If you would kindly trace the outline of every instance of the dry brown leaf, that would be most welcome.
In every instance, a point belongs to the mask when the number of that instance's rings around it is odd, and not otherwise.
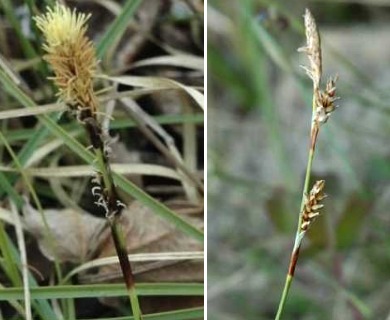
[[[81,213],[72,209],[49,209],[44,211],[52,236],[48,236],[40,213],[28,204],[23,209],[25,227],[36,239],[43,255],[53,261],[53,249],[59,262],[66,262],[80,263],[88,260],[92,257],[97,258],[116,256],[116,252],[112,240],[110,230],[105,228],[107,222],[102,218],[97,218],[85,213]],[[186,252],[203,251],[203,245],[196,240],[189,237],[175,228],[175,226],[156,215],[147,207],[136,201],[124,210],[120,222],[126,238],[128,253],[137,253]],[[132,262],[134,273],[138,281],[203,281],[203,261],[171,261]],[[81,282],[90,282],[105,281],[115,279],[121,280],[121,272],[118,264],[100,267],[95,274],[84,274],[79,277]],[[200,228],[204,227],[202,219],[195,215],[188,216],[182,215],[192,224]]]
[[[203,251],[203,245],[197,241],[187,236],[170,224],[156,215],[147,207],[136,201],[134,201],[127,209],[123,211],[121,222],[126,238],[128,253],[151,253],[187,251]],[[154,262],[140,262],[132,263],[134,273],[138,281],[203,281],[203,261],[192,262],[190,261],[179,262],[173,261],[158,261]],[[103,281],[121,278],[121,274],[118,264],[101,267],[93,276],[82,276],[80,280],[85,281],[94,281],[98,280]],[[107,237],[100,250],[99,258],[116,255],[115,250],[110,234],[107,233]],[[197,217],[186,217],[190,223],[202,229],[203,223],[201,218]]]
[[[86,213],[81,213],[72,209],[53,209],[43,210],[51,233],[49,237],[43,221],[41,214],[27,203],[23,209],[25,227],[36,239],[42,253],[50,260],[54,260],[53,250],[54,248],[56,258],[61,262],[70,262],[79,263],[87,261],[91,247],[91,243],[95,242],[96,238],[104,227],[106,223],[105,219],[97,218]]]

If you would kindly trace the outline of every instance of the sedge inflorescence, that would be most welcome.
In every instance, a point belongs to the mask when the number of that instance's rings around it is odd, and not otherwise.
[[[306,9],[304,17],[305,30],[307,43],[305,47],[298,48],[298,52],[303,52],[307,54],[309,61],[310,65],[309,67],[303,66],[302,67],[306,72],[308,76],[312,79],[314,88],[319,88],[322,72],[322,62],[321,43],[319,34],[315,20],[313,16],[310,11]]]
[[[97,114],[97,99],[93,87],[93,78],[98,63],[94,46],[86,35],[87,28],[86,24],[91,16],[76,11],[58,3],[52,8],[48,7],[46,13],[34,18],[38,27],[43,33],[45,40],[43,48],[47,54],[43,57],[53,69],[55,76],[51,78],[59,89],[58,95],[75,113],[78,119],[84,126],[89,136],[92,147],[96,153],[95,165],[97,165],[93,182],[97,185],[92,190],[93,195],[98,198],[96,204],[104,207],[107,215],[117,213],[123,206],[117,196],[112,180],[108,158],[109,154],[108,141],[102,130]]]
[[[314,17],[308,9],[306,9],[304,17],[306,36],[306,46],[298,49],[298,51],[306,53],[309,60],[309,66],[302,66],[313,83],[314,97],[314,105],[315,111],[313,115],[313,121],[318,125],[325,123],[333,111],[338,107],[334,102],[339,99],[336,95],[336,83],[337,77],[331,78],[327,81],[326,88],[323,90],[320,89],[322,73],[322,56],[320,36],[316,24]]]
[[[79,13],[63,5],[57,3],[54,8],[48,8],[46,14],[34,18],[38,27],[43,33],[45,40],[43,47],[46,52],[44,58],[51,66],[55,74],[52,78],[59,89],[58,96],[70,106],[78,110],[90,110],[90,115],[94,115],[97,108],[97,102],[95,94],[93,90],[93,76],[95,72],[97,64],[97,60],[95,50],[93,45],[86,35],[86,23],[90,17],[90,15]]]
[[[320,214],[319,210],[323,208],[322,200],[326,198],[326,196],[323,191],[325,184],[325,180],[318,180],[314,185],[309,194],[305,196],[305,202],[303,210],[302,215],[301,231],[306,231],[312,223]]]
[[[340,98],[336,96],[336,88],[335,84],[337,80],[337,77],[333,78],[330,78],[327,83],[324,91],[320,90],[318,92],[318,97],[316,97],[316,109],[315,120],[321,123],[325,123],[328,119],[331,113],[339,106],[334,103]]]

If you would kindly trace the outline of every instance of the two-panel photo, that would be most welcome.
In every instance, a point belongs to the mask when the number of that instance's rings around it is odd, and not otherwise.
[[[390,320],[390,0],[0,0],[0,320],[197,320]]]

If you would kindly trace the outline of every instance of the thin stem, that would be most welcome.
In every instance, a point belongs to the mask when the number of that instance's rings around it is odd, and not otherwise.
[[[98,181],[101,187],[101,194],[99,195],[106,211],[106,217],[111,228],[111,233],[123,276],[129,295],[130,302],[133,313],[136,320],[142,319],[137,295],[135,291],[134,278],[130,263],[128,257],[125,238],[118,222],[123,206],[119,198],[113,179],[108,157],[105,151],[105,147],[103,138],[104,134],[102,130],[101,125],[88,108],[82,116],[82,122],[87,132],[96,157]]]
[[[116,250],[119,260],[124,280],[127,288],[130,301],[133,313],[134,319],[138,320],[142,319],[142,315],[137,294],[136,294],[134,277],[130,263],[128,257],[126,247],[122,230],[120,226],[117,222],[117,216],[112,220],[110,220],[111,231]]]
[[[315,148],[317,140],[319,129],[318,124],[314,121],[312,121],[310,139],[310,147],[308,155],[305,178],[304,183],[301,204],[299,214],[298,223],[296,232],[294,245],[290,259],[288,271],[285,282],[284,287],[281,298],[279,303],[278,310],[276,315],[275,320],[280,320],[289,292],[294,275],[296,265],[299,257],[299,253],[302,240],[303,236],[301,229],[303,208],[304,208],[306,196],[308,192],[311,175],[313,161]],[[312,119],[314,118],[315,110],[315,104],[316,100],[315,95],[315,90],[314,88],[312,104],[313,115]]]
[[[131,302],[134,319],[139,320],[143,320],[142,315],[138,299],[138,297],[136,293],[135,286],[133,286],[133,287],[129,289],[129,295]]]
[[[94,149],[99,168],[100,172],[102,176],[104,185],[108,192],[110,193],[112,192],[113,184],[111,177],[108,171],[105,163],[104,154],[102,150],[98,149]]]
[[[111,233],[116,251],[119,261],[123,277],[128,293],[133,315],[136,320],[142,320],[142,315],[137,294],[136,294],[134,277],[128,257],[125,238],[117,219],[120,217],[122,207],[118,206],[119,199],[110,169],[109,162],[104,150],[104,143],[102,139],[102,134],[101,127],[96,120],[85,121],[85,126],[90,138],[96,158],[99,174],[102,180],[102,192],[103,192],[107,208],[106,216],[111,228]]]
[[[288,274],[287,275],[284,287],[280,301],[276,317],[275,316],[275,320],[279,320],[281,319],[281,315],[285,305],[290,287],[292,282],[293,277]]]

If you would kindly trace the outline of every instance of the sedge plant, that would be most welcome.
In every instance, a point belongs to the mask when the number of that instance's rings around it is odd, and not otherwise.
[[[321,88],[322,66],[322,57],[320,37],[315,20],[309,9],[305,9],[304,20],[307,42],[306,46],[297,50],[306,54],[309,61],[309,66],[302,66],[313,83],[312,116],[310,135],[310,143],[302,198],[294,244],[291,255],[287,274],[283,290],[275,320],[281,319],[282,315],[294,275],[303,238],[313,222],[318,217],[323,206],[322,200],[327,196],[324,193],[325,180],[320,180],[315,182],[309,193],[309,185],[311,174],[314,155],[321,126],[326,123],[332,113],[337,107],[334,102],[339,99],[336,95],[336,88],[335,83],[337,78],[329,78],[323,91]]]
[[[84,128],[92,147],[95,158],[95,176],[93,180],[94,186],[91,191],[96,198],[95,204],[103,208],[109,225],[124,279],[128,291],[134,319],[142,319],[139,303],[135,288],[134,277],[128,257],[126,246],[119,221],[124,205],[119,197],[110,166],[108,142],[109,138],[104,133],[99,115],[99,105],[97,97],[93,87],[93,78],[95,74],[98,62],[94,45],[86,35],[87,28],[86,24],[90,16],[78,12],[58,3],[54,8],[47,8],[47,12],[43,15],[35,17],[36,25],[43,33],[45,40],[43,48],[46,53],[44,58],[50,65],[54,73],[52,79],[57,87],[59,99],[65,103],[78,121]]]

